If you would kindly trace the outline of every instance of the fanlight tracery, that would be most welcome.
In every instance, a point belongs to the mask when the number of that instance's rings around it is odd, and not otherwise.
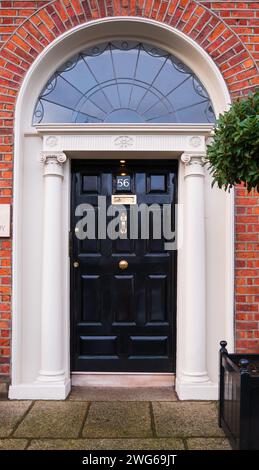
[[[178,59],[167,52],[152,45],[139,42],[125,41],[115,41],[100,44],[80,52],[56,71],[52,76],[38,98],[33,117],[33,125],[43,122],[76,123],[198,123],[215,122],[213,107],[207,92],[199,80],[189,68]]]

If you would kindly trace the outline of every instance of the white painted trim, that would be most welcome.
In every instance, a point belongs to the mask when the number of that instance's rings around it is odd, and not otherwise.
[[[120,387],[124,388],[147,387],[173,387],[175,380],[175,374],[171,373],[112,373],[90,372],[84,373],[76,372],[72,372],[72,385],[76,386],[99,387]]]
[[[165,134],[161,126],[160,132],[150,134],[143,132],[138,134],[132,133],[123,134],[113,133],[85,134],[84,130],[78,131],[77,134],[72,133],[43,135],[43,151],[48,152],[62,152],[89,151],[93,153],[97,151],[114,152],[136,151],[141,152],[176,152],[193,151],[206,152],[206,135],[199,134],[175,133]]]
[[[26,399],[33,400],[64,400],[68,395],[71,389],[71,379],[66,379],[63,383],[59,384],[60,383],[44,384],[35,383],[29,384],[25,384],[11,385],[9,388],[9,399],[22,400]]]
[[[35,131],[24,135],[32,135],[36,134],[47,135],[51,134],[62,135],[71,134],[75,135],[80,134],[88,135],[95,134],[101,135],[112,134],[140,134],[144,133],[145,135],[162,134],[178,135],[179,134],[199,134],[208,136],[213,132],[214,126],[213,124],[179,124],[175,123],[169,124],[138,124],[140,125],[132,124],[103,124],[99,125],[93,124],[65,124],[39,124],[35,126],[34,130]]]
[[[194,384],[190,383],[190,384],[182,382],[176,378],[176,391],[178,396],[180,400],[218,400],[218,384],[212,383]]]
[[[24,367],[22,353],[22,316],[21,307],[23,294],[20,281],[23,273],[22,254],[22,239],[21,235],[23,192],[22,184],[23,164],[23,140],[25,135],[42,135],[47,131],[49,135],[55,134],[64,135],[72,131],[66,126],[53,125],[48,127],[38,125],[37,130],[31,126],[32,111],[41,90],[47,80],[58,66],[86,45],[86,37],[88,46],[95,43],[116,38],[124,38],[156,42],[158,46],[166,49],[182,60],[194,71],[210,94],[217,115],[227,109],[231,101],[227,87],[221,74],[214,62],[201,47],[183,33],[169,26],[147,18],[117,17],[91,21],[71,29],[57,38],[39,54],[27,73],[24,79],[18,96],[15,115],[14,172],[13,253],[13,292],[12,303],[13,307],[12,358],[12,385],[10,389],[10,398],[54,398],[59,394],[59,398],[69,391],[70,383],[68,379],[62,391],[57,392],[53,384],[52,390],[34,383],[25,384],[23,379]],[[227,250],[229,255],[226,267],[229,281],[227,308],[232,312],[225,321],[228,331],[228,339],[231,343],[231,331],[233,327],[233,270],[228,269],[234,265],[233,252],[233,202],[229,201],[229,228],[227,236]],[[84,131],[86,135],[90,133],[101,136],[104,132],[110,135],[125,133],[139,135],[140,132],[150,139],[150,134],[162,135],[158,125],[151,129],[145,125],[134,130],[132,126],[102,126],[77,129],[78,134]],[[180,125],[182,134],[208,135],[211,130],[210,126],[203,125],[198,128],[192,125],[192,132],[188,125]],[[69,198],[69,168],[67,163],[65,170],[65,196]],[[164,135],[177,134],[177,127],[164,126]],[[66,337],[64,348],[67,365],[69,362],[69,343]],[[199,397],[197,386],[193,391],[193,397]],[[69,322],[66,311],[66,328],[67,332]],[[65,286],[69,285],[67,273]],[[69,224],[69,214],[65,223]],[[67,241],[67,235],[64,241],[64,248]],[[178,367],[181,362],[178,357]]]

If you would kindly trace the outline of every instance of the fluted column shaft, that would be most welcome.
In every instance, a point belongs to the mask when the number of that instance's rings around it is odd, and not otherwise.
[[[205,209],[204,186],[204,155],[196,153],[184,153],[181,158],[185,166],[184,174],[185,184],[184,225],[184,245],[183,247],[185,256],[184,279],[184,291],[185,333],[184,356],[182,375],[183,382],[200,383],[209,381],[207,372],[206,361],[206,285],[205,262]]]
[[[63,271],[62,256],[62,197],[63,165],[67,159],[63,152],[52,153],[42,152],[41,157],[41,161],[44,166],[44,203],[43,226],[42,269],[41,334],[41,371],[40,369],[38,380],[46,382],[60,381],[65,379],[64,364],[63,344],[64,338],[62,313],[63,315],[63,301],[62,278]]]

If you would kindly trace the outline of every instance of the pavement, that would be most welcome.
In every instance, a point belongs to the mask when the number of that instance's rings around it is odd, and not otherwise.
[[[74,387],[67,401],[18,401],[2,399],[0,403],[0,450],[20,449],[37,450],[61,450],[65,449],[88,450],[202,450],[230,450],[230,445],[217,423],[217,403],[209,401],[179,401],[172,388],[138,388],[134,389],[118,388],[92,388]]]

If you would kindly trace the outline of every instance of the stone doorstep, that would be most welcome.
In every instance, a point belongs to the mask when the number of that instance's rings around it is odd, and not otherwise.
[[[135,387],[133,388],[121,387],[79,386],[72,386],[71,390],[65,401],[69,400],[74,401],[130,401],[134,402],[143,401],[179,401],[176,393],[174,387]],[[4,400],[8,399],[8,391],[10,383],[10,378],[7,376],[0,376],[0,400]]]
[[[73,386],[70,394],[68,398],[72,401],[90,401],[94,402],[99,401],[130,401],[134,402],[151,401],[177,401],[178,398],[173,387],[137,387],[133,388],[119,387],[99,387],[87,386],[83,387],[77,386]]]

